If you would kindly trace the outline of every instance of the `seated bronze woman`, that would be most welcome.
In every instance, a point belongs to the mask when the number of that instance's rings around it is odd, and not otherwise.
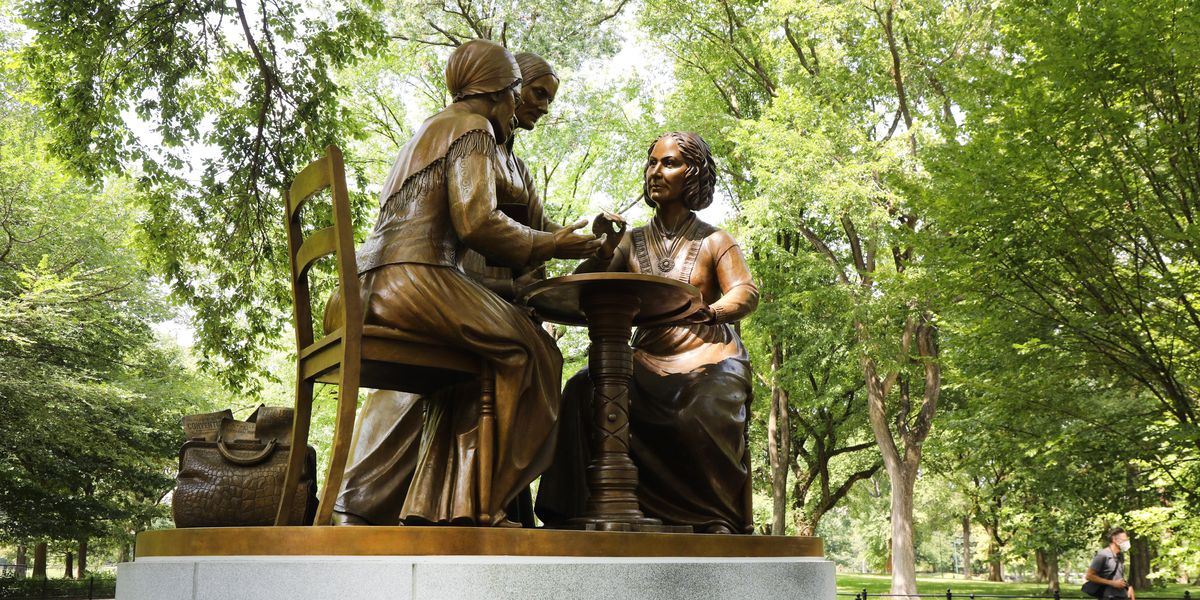
[[[511,133],[515,111],[520,102],[522,76],[514,57],[498,43],[475,39],[455,49],[448,62],[445,80],[455,102],[426,120],[401,150],[383,187],[381,211],[375,228],[357,252],[366,323],[392,328],[399,339],[469,351],[491,362],[496,378],[496,459],[490,496],[481,509],[491,524],[508,525],[505,508],[551,461],[558,410],[562,359],[553,339],[529,319],[528,315],[464,274],[457,259],[469,248],[498,263],[517,268],[551,259],[592,257],[602,244],[594,236],[577,234],[572,226],[549,233],[517,223],[498,209],[497,191],[507,156],[501,149]],[[475,521],[477,474],[471,456],[477,443],[473,429],[456,442],[447,461],[417,460],[413,485],[429,493],[408,493],[399,518],[410,522],[467,524]],[[341,325],[333,319],[326,319],[327,332]],[[340,312],[326,310],[327,318]]]
[[[461,389],[445,390],[436,401],[427,404],[426,399],[414,394],[382,390],[371,393],[358,418],[349,464],[333,518],[336,524],[402,525],[401,515],[419,463],[461,462],[470,457],[471,436],[466,435],[477,421],[477,408],[468,401],[479,394],[475,386],[465,386]],[[497,207],[503,211],[519,206],[521,215],[506,212],[513,220],[537,230],[552,233],[563,228],[548,218],[527,166],[513,152],[514,130],[497,150],[502,155],[495,168]],[[514,112],[517,128],[533,130],[555,100],[560,79],[550,64],[535,54],[521,53],[514,56],[522,75],[520,102]],[[514,297],[517,277],[537,273],[542,263],[526,265],[519,269],[488,265],[486,257],[469,248],[458,257],[465,274],[508,301]],[[440,487],[443,479],[427,475],[446,471],[426,468],[415,489],[417,497],[436,497],[431,488]],[[517,511],[509,506],[508,517],[533,526],[532,505],[523,489]],[[416,522],[449,520],[453,514],[410,513]],[[455,409],[451,415],[445,414],[446,409]]]
[[[650,148],[645,169],[644,198],[656,211],[650,223],[625,235],[610,260],[588,259],[576,272],[604,270],[651,274],[687,282],[701,290],[706,306],[689,324],[638,329],[633,338],[634,375],[630,391],[631,453],[639,474],[638,498],[644,513],[669,525],[692,525],[698,533],[753,533],[747,427],[752,388],[749,357],[733,324],[755,310],[759,296],[740,248],[728,232],[699,220],[695,213],[711,204],[716,180],[715,165],[705,141],[694,133],[665,133]],[[556,526],[583,513],[588,491],[585,478],[592,386],[585,369],[570,379],[563,393],[563,412],[554,465],[541,477],[536,514],[549,525]]]

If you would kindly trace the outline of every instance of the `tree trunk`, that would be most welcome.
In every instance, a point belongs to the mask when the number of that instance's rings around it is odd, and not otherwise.
[[[989,543],[988,552],[989,572],[989,576],[988,580],[994,582],[1003,582],[1003,568],[998,545],[993,538]]]
[[[1035,581],[1039,583],[1047,583],[1049,579],[1047,561],[1045,553],[1040,549],[1035,549],[1035,556],[1036,569],[1035,576]]]
[[[1150,583],[1149,577],[1151,558],[1152,560],[1150,544],[1145,536],[1136,536],[1131,539],[1130,567],[1128,579],[1129,583],[1136,590],[1148,590]]]
[[[27,546],[22,544],[17,546],[15,563],[16,567],[15,576],[19,579],[26,577],[27,557]]]
[[[901,472],[892,477],[891,510],[891,518],[892,594],[916,594],[916,580],[913,517],[913,504],[915,477],[915,469],[909,470],[906,464]]]
[[[963,530],[962,557],[962,571],[964,579],[972,579],[972,566],[973,550],[970,537],[971,525],[970,515],[965,513],[962,520]]]
[[[34,554],[34,563],[32,577],[46,579],[47,545],[47,543],[41,542],[35,545]]]
[[[1059,557],[1057,551],[1048,551],[1046,554],[1046,563],[1048,579],[1046,592],[1049,594],[1060,591],[1059,568]]]
[[[65,560],[64,579],[69,579],[73,578],[74,572],[74,565],[73,560],[74,556],[73,552],[69,551],[65,553]]]
[[[913,596],[917,594],[913,529],[913,495],[924,442],[930,432],[940,393],[940,367],[938,361],[937,331],[929,315],[908,319],[901,341],[901,349],[907,354],[915,337],[919,355],[923,360],[924,381],[919,405],[914,407],[910,394],[908,377],[894,371],[882,379],[878,376],[875,362],[865,355],[861,360],[867,392],[869,421],[891,483],[891,516],[892,560],[891,595]],[[897,432],[894,438],[887,402],[890,391],[894,383],[899,383],[898,414],[895,418]],[[910,420],[913,408],[917,408],[916,417]],[[897,437],[902,441],[902,446],[897,445]]]
[[[796,532],[795,534],[799,536],[815,536],[816,521],[812,521],[805,519],[802,511],[797,510],[793,522]]]
[[[78,551],[78,562],[76,579],[82,579],[85,577],[87,569],[88,547],[88,538],[82,538],[79,540]]]
[[[782,344],[773,338],[771,367],[773,376],[771,382],[771,399],[768,426],[768,449],[771,466],[771,474],[773,501],[772,524],[771,531],[772,535],[786,535],[786,526],[788,464],[790,459],[790,447],[791,435],[788,408],[788,396],[779,384],[777,374],[782,365],[783,359]]]

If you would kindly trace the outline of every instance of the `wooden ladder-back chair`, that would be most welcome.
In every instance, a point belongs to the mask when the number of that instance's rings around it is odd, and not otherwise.
[[[478,377],[481,383],[479,426],[477,518],[480,524],[489,524],[488,502],[491,494],[495,428],[495,381],[489,361],[462,350],[403,341],[394,329],[365,324],[342,155],[337,145],[326,148],[326,155],[303,168],[284,195],[297,347],[296,403],[292,440],[283,490],[295,490],[299,484],[311,421],[314,385],[318,382],[338,385],[336,422],[330,460],[314,525],[329,525],[342,482],[353,433],[359,387],[425,394]],[[331,254],[335,258],[343,326],[315,340],[309,281],[309,271],[316,261]],[[328,188],[331,194],[333,225],[304,235],[301,226],[301,209]],[[294,493],[282,493],[275,525],[289,525]]]

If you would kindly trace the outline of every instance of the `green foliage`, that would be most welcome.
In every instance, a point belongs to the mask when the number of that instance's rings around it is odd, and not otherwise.
[[[35,37],[24,50],[24,63],[47,118],[54,124],[48,146],[53,155],[94,181],[109,173],[136,172],[136,192],[143,210],[140,241],[145,259],[168,283],[176,297],[196,310],[197,338],[205,364],[221,367],[232,390],[238,388],[272,342],[284,319],[288,298],[279,194],[295,169],[316,157],[327,143],[344,143],[359,136],[363,127],[343,106],[335,72],[383,49],[387,39],[371,4],[305,6],[291,1],[253,4],[198,1],[170,3],[47,2],[22,3],[21,15]]]
[[[139,264],[131,242],[135,212],[129,184],[115,179],[102,188],[64,173],[59,163],[42,152],[44,124],[35,108],[17,98],[22,82],[5,70],[4,112],[0,116],[0,257],[0,414],[0,448],[0,536],[11,539],[49,538],[67,540],[123,534],[163,511],[159,501],[172,485],[172,464],[182,437],[178,430],[178,417],[205,403],[179,349],[159,343],[151,327],[169,316],[157,284]]]
[[[786,459],[793,483],[788,488],[796,530],[811,532],[826,513],[839,504],[855,483],[873,475],[881,466],[863,414],[865,403],[861,375],[853,355],[855,344],[851,315],[852,303],[845,289],[837,285],[822,259],[806,252],[790,253],[772,240],[748,240],[756,249],[748,258],[762,295],[759,309],[742,324],[742,332],[759,378],[752,415],[754,422],[752,437],[766,440],[773,388],[785,394],[789,416],[790,448]],[[769,490],[772,485],[768,459],[766,467],[757,470],[758,481]],[[765,456],[765,448],[754,453]]]
[[[925,162],[937,187],[926,199],[943,243],[930,252],[965,297],[956,309],[957,339],[947,344],[962,385],[962,417],[949,420],[942,448],[989,449],[985,462],[951,460],[943,465],[960,476],[1007,463],[1006,507],[998,509],[998,490],[977,488],[998,511],[983,511],[979,516],[1007,526],[1017,545],[1013,552],[1087,546],[1104,527],[1120,522],[1150,540],[1152,553],[1159,549],[1157,576],[1175,576],[1200,549],[1178,534],[1191,528],[1198,484],[1197,371],[1197,238],[1191,215],[1197,206],[1197,132],[1191,123],[1200,108],[1196,63],[1200,29],[1196,6],[1150,2],[999,4],[996,46],[990,53],[974,56],[963,71],[973,88],[958,99],[964,117],[958,143],[941,146]],[[1053,497],[1053,504],[1029,508],[1027,501]]]
[[[1083,352],[1099,372],[1118,372],[1156,396],[1165,415],[1177,421],[1182,433],[1199,450],[1196,348],[1200,327],[1196,311],[1198,240],[1191,216],[1200,201],[1195,183],[1200,166],[1196,151],[1197,133],[1189,121],[1200,109],[1197,45],[1200,35],[1196,7],[1174,3],[1132,2],[1119,5],[1052,3],[1034,10],[1015,3],[1001,12],[1005,25],[1000,66],[978,71],[978,94],[965,103],[967,143],[948,147],[931,165],[947,187],[935,207],[959,257],[966,253],[991,264],[975,284],[1004,312],[1054,324],[1054,330],[1037,342]]]

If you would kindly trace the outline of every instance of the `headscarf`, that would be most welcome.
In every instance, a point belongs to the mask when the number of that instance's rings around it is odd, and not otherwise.
[[[501,45],[487,40],[477,39],[465,43],[454,50],[449,59],[446,69],[446,82],[453,99],[457,101],[469,96],[500,91],[506,89],[522,79],[520,68],[511,53]]]
[[[522,79],[524,83],[531,83],[535,80],[546,75],[552,75],[557,79],[558,77],[549,63],[539,56],[535,54],[527,52],[523,52],[515,55],[515,59],[519,67]]]

